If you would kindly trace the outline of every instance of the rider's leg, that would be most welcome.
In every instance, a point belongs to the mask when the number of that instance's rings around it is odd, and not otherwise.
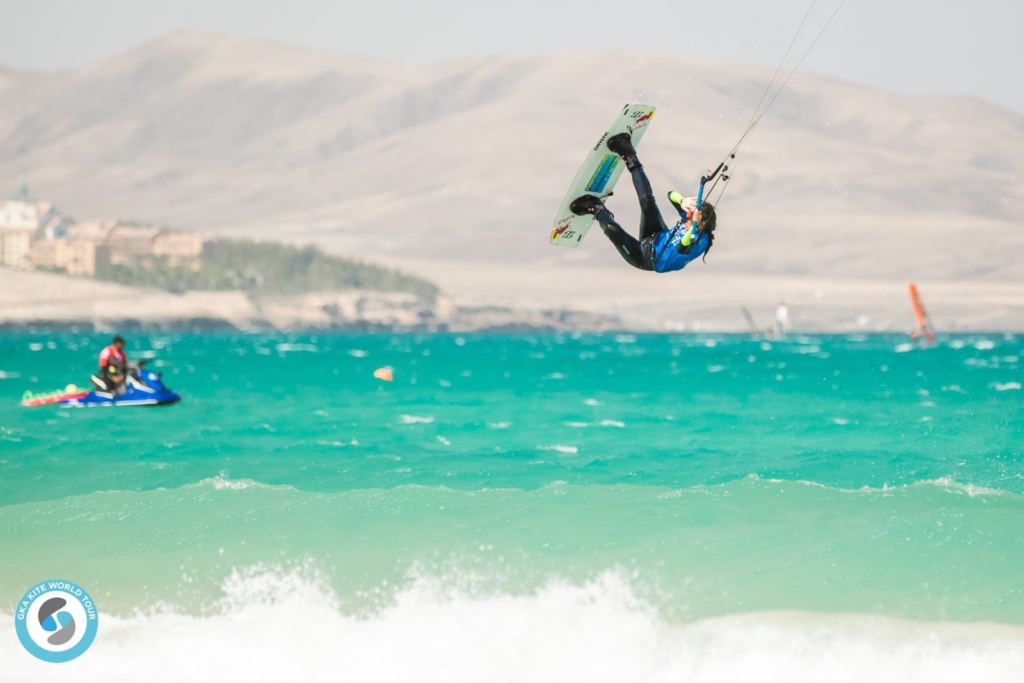
[[[605,234],[614,245],[625,261],[636,268],[643,270],[648,270],[644,263],[644,259],[640,243],[636,238],[626,232],[615,220],[610,211],[603,209],[596,214],[598,222]]]
[[[627,233],[615,220],[613,215],[605,206],[599,197],[591,195],[581,195],[570,204],[570,210],[577,215],[589,214],[594,216],[605,234],[616,247],[620,254],[630,265],[643,270],[651,270],[646,266],[640,242],[635,238]]]
[[[634,187],[637,193],[641,209],[640,240],[656,235],[659,231],[668,229],[657,206],[651,186],[628,133],[623,133],[609,138],[607,145],[610,150],[620,155],[631,175]]]
[[[640,239],[644,240],[667,228],[660,211],[657,206],[651,186],[642,166],[638,164],[630,170],[633,182],[637,193],[641,209],[640,234]]]

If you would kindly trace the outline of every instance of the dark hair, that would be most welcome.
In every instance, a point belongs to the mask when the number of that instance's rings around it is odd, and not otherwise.
[[[120,343],[123,345],[125,342],[124,338],[118,335],[113,338],[111,343],[114,344]]]
[[[700,207],[701,219],[699,222],[700,232],[708,235],[708,245],[703,254],[702,261],[704,261],[714,242],[714,233],[717,223],[717,218],[714,205],[709,202],[703,201]]]

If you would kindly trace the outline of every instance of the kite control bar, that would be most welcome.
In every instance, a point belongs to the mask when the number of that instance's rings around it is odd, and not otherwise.
[[[725,165],[725,161],[722,161],[714,171],[705,176],[701,177],[700,187],[698,192],[696,204],[696,209],[699,210],[703,200],[705,185],[716,177],[717,177],[720,172],[727,171],[728,167]],[[734,155],[730,155],[731,158]]]
[[[700,185],[696,201],[696,210],[699,211],[704,199],[705,186],[721,174],[724,179],[729,178],[723,174],[729,170],[725,159],[713,171],[706,175],[701,177]],[[689,247],[693,238],[695,224],[692,220],[681,242],[684,247]],[[735,157],[735,154],[730,154],[727,160]],[[685,214],[682,214],[685,221]]]

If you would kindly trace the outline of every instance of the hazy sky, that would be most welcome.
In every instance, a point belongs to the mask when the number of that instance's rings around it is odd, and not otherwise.
[[[15,68],[58,69],[80,65],[185,26],[233,34],[261,36],[300,46],[357,53],[391,60],[423,63],[470,55],[543,52],[608,48],[651,49],[723,58],[774,66],[810,4],[810,0],[633,0],[366,0],[362,1],[172,0],[0,0],[0,64]],[[962,94],[983,97],[1024,113],[1024,38],[1024,0],[849,0],[804,64],[804,69],[902,92]],[[819,0],[811,21],[819,28],[840,0]]]

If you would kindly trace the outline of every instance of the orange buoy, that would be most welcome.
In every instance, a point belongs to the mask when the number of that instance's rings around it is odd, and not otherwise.
[[[393,381],[393,374],[391,368],[387,367],[383,367],[375,370],[373,376],[378,379],[389,382]]]

